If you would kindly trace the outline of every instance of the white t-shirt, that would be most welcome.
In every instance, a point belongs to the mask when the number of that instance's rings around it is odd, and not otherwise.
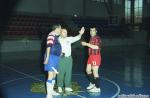
[[[59,41],[61,45],[62,49],[62,53],[65,53],[65,57],[67,57],[71,56],[71,44],[79,40],[80,40],[81,36],[79,35],[74,37],[70,37],[62,38],[60,35],[59,40]]]

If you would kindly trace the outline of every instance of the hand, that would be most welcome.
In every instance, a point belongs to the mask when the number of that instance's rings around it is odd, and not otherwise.
[[[82,46],[87,46],[87,43],[85,42],[81,42]]]
[[[61,53],[60,57],[61,56],[64,57],[65,55],[65,53]]]
[[[79,34],[83,35],[85,31],[85,29],[86,28],[82,27],[79,32]]]
[[[45,59],[44,64],[48,64],[48,59]]]

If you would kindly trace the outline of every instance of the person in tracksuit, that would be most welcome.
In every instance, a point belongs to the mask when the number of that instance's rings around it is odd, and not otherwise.
[[[73,59],[72,61],[71,50],[71,44],[75,42],[76,42],[81,39],[81,37],[83,34],[85,30],[83,26],[81,29],[82,30],[80,30],[78,35],[73,37],[67,37],[67,31],[64,27],[64,29],[62,29],[59,39],[62,49],[62,53],[59,64],[59,69],[58,67],[59,74],[57,76],[57,80],[58,92],[61,93],[62,93],[63,89],[62,91],[62,88],[65,87],[65,91],[69,91],[67,92],[73,91],[71,85],[72,87],[71,83],[72,71],[72,65],[73,65],[72,63]]]

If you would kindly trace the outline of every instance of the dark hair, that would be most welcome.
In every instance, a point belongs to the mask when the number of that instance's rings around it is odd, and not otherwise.
[[[93,26],[94,27],[90,27],[90,29],[94,29],[97,30],[97,27]]]
[[[54,29],[59,28],[62,26],[59,24],[55,25],[53,25],[52,28],[52,30],[56,30]]]

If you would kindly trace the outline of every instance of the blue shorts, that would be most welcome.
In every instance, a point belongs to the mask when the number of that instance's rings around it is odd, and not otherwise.
[[[44,70],[47,71],[55,71],[51,68],[54,67],[57,71],[58,69],[58,65],[60,57],[58,56],[57,56],[50,54],[50,56],[47,64],[44,65]]]

